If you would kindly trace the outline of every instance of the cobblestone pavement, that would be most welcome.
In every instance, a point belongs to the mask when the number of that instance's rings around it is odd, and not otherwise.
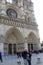
[[[17,65],[17,56],[3,56],[3,62],[0,61],[0,65]],[[32,65],[43,65],[43,53],[39,54],[33,54],[32,57],[32,63],[31,61]]]

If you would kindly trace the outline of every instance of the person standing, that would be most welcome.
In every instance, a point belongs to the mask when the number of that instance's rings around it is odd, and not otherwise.
[[[28,65],[31,65],[31,61],[32,51],[29,50],[27,53],[27,57]]]
[[[27,50],[25,50],[22,55],[23,55],[24,63],[24,65],[27,65],[28,61],[27,63]]]
[[[19,56],[17,60],[17,65],[24,65],[24,60],[22,56],[22,51],[21,53],[20,51]]]
[[[2,63],[2,53],[0,51],[0,59]]]

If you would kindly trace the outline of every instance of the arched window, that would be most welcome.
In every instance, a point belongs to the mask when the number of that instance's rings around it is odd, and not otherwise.
[[[12,4],[12,3],[17,5],[18,1],[19,0],[4,0],[7,2]]]
[[[6,2],[12,3],[12,0],[6,0]]]

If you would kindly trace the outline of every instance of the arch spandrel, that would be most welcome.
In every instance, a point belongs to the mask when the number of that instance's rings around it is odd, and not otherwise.
[[[11,4],[7,4],[6,7],[7,9],[10,8],[14,10],[18,13],[19,11],[19,7],[15,6]]]

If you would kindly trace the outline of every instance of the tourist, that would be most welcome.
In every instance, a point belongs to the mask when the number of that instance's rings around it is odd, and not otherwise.
[[[22,53],[24,60],[24,65],[27,65],[27,50],[24,50],[23,55]]]
[[[17,60],[18,65],[24,65],[24,60],[22,56],[22,52],[19,52],[19,56]]]
[[[0,59],[2,63],[2,53],[0,51]]]
[[[29,48],[29,51],[27,53],[27,57],[28,65],[31,65],[31,60],[32,52]]]

